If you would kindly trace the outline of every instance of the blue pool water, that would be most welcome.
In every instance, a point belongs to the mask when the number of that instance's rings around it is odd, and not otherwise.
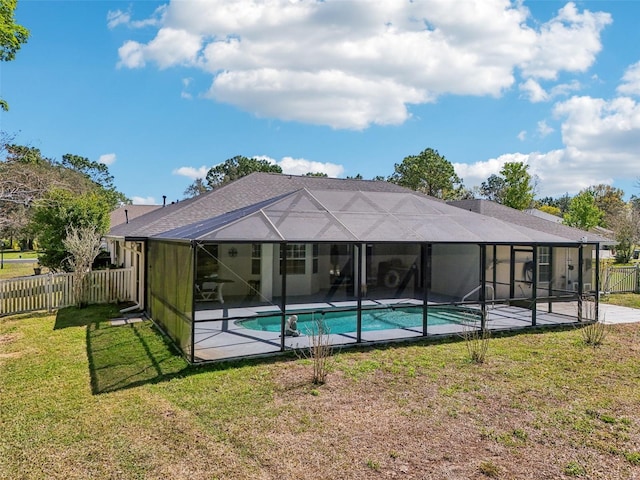
[[[370,331],[392,329],[422,328],[422,307],[397,307],[392,309],[366,310],[362,312],[362,331]],[[309,334],[316,333],[318,321],[321,318],[326,333],[339,334],[356,331],[356,312],[350,311],[329,311],[322,313],[306,313],[298,314],[298,330],[303,334]],[[464,321],[479,320],[480,312],[471,310],[467,308],[446,306],[428,307],[428,326],[458,324]],[[237,321],[237,323],[247,329],[275,332],[281,332],[281,315],[260,317]]]

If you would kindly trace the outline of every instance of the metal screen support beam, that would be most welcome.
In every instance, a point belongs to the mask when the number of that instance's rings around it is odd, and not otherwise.
[[[363,264],[360,245],[354,243],[353,248],[354,248],[353,257],[358,260],[354,262],[356,267],[354,272],[355,276],[355,283],[354,287],[357,298],[357,323],[356,342],[361,344],[362,338],[362,289],[361,282],[362,278]],[[366,250],[366,244],[365,246],[365,252]]]
[[[509,296],[512,300],[515,296],[515,250],[512,244],[510,247],[510,285]]]
[[[191,351],[190,360],[192,364],[195,363],[195,307],[195,287],[197,280],[197,248],[195,240],[192,240],[191,242],[192,256],[191,254],[192,270],[192,285],[191,289],[192,293],[191,300]]]
[[[479,245],[480,251],[480,281],[481,287],[479,293],[479,297],[481,305],[481,330],[484,331],[486,327],[487,308],[486,303],[486,245],[482,244],[483,245]]]
[[[596,258],[595,261],[595,288],[595,317],[596,321],[599,321],[599,307],[600,285],[600,264],[599,243],[595,247]]]
[[[554,255],[555,247],[549,246],[549,261],[548,284],[548,295],[549,299],[548,304],[548,310],[551,314],[553,310],[553,303],[551,299],[553,295],[553,291],[554,271],[555,271],[554,264]]]
[[[493,294],[494,306],[495,308],[495,303],[497,288],[497,245],[493,244],[493,259],[492,263],[493,265],[492,278]]]
[[[536,245],[534,245],[532,255],[533,264],[532,275],[532,308],[531,310],[532,326],[536,326],[537,322],[537,303],[538,271],[538,259],[539,247]]]
[[[423,289],[423,336],[427,336],[428,326],[428,304],[431,281],[430,282],[431,274],[431,264],[432,244],[421,244],[421,253],[422,259],[421,278]]]
[[[284,241],[283,243],[280,243],[280,260],[281,282],[281,351],[285,351],[285,333],[287,290],[287,245]]]
[[[584,260],[583,243],[578,248],[578,321],[582,322],[583,318],[583,301],[583,266]]]

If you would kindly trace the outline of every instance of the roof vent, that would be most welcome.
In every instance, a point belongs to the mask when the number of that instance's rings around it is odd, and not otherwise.
[[[166,195],[161,196],[163,197],[163,207],[166,206],[166,197],[167,199]]]

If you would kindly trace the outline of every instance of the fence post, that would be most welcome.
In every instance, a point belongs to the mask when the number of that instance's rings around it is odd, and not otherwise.
[[[635,266],[635,284],[634,293],[640,293],[640,267],[637,263]]]
[[[53,292],[52,285],[52,273],[50,272],[47,274],[46,287],[47,310],[50,313],[52,310],[52,290]]]

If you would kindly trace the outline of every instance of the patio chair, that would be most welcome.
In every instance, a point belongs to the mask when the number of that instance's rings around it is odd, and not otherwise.
[[[204,282],[200,285],[196,284],[196,298],[203,301],[217,301],[223,304],[224,300],[222,294],[222,289],[223,283],[208,281],[209,282]]]

